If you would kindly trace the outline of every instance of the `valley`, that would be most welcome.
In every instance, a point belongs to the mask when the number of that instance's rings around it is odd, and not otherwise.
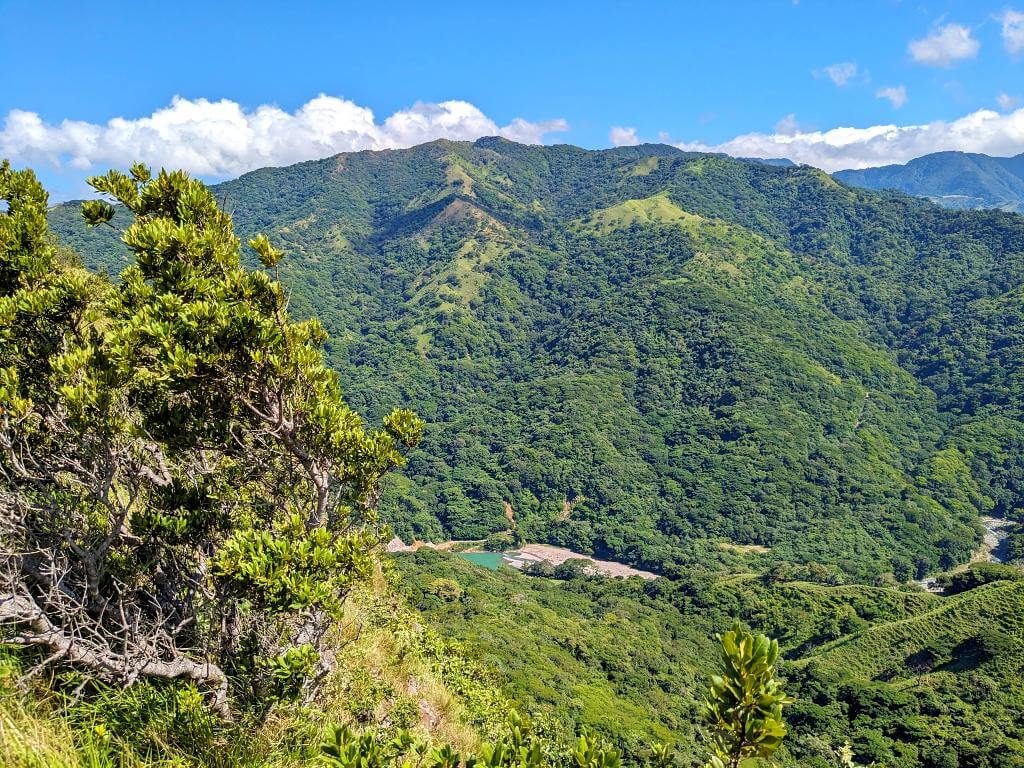
[[[983,541],[983,547],[984,559],[989,562],[1002,563],[1008,562],[1012,556],[1010,545],[1010,533],[1013,528],[1013,523],[1009,520],[987,517],[983,517],[982,523],[986,530]]]
[[[412,453],[406,476],[388,481],[382,499],[384,515],[404,540],[480,539],[505,532],[510,508],[523,538],[658,573],[708,560],[815,561],[868,581],[889,572],[902,582],[966,562],[982,539],[981,515],[1015,515],[1021,450],[1019,293],[1024,277],[1024,228],[1013,214],[942,211],[905,197],[891,198],[844,187],[816,169],[747,163],[650,144],[592,153],[572,147],[527,147],[497,138],[470,143],[440,142],[398,152],[357,154],[248,174],[216,188],[232,205],[239,231],[270,230],[290,255],[281,265],[295,312],[320,318],[332,338],[327,350],[351,402],[372,419],[400,402],[413,406],[428,422],[425,444]],[[69,205],[50,214],[53,228],[92,268],[116,272],[123,258],[111,230],[84,231]]]
[[[1000,564],[1009,562],[1012,557],[1009,535],[1015,526],[1010,520],[990,517],[981,517],[981,523],[984,529],[984,534],[981,543],[971,557],[970,563],[993,563]],[[944,587],[938,583],[936,577],[930,577],[913,582],[927,591],[940,594],[944,591]],[[962,572],[968,568],[969,564],[963,564],[953,569],[952,574]]]
[[[615,578],[637,577],[647,580],[658,578],[656,574],[638,569],[616,562],[592,558],[565,548],[538,544],[524,544],[513,550],[500,553],[461,553],[473,562],[486,562],[488,566],[495,570],[501,564],[520,570],[549,569],[553,571],[565,563],[578,563],[579,570],[590,575]],[[471,558],[473,554],[485,555],[496,554],[501,558],[497,561],[484,561]]]

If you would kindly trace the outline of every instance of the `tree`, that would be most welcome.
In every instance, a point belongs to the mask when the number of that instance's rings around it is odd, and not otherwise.
[[[710,728],[713,746],[713,754],[708,764],[714,768],[737,768],[743,760],[753,757],[768,758],[775,752],[787,732],[782,713],[782,707],[794,701],[782,691],[775,669],[779,654],[778,642],[764,635],[747,632],[736,625],[721,637],[723,673],[712,677],[703,705],[705,721]]]
[[[324,636],[352,584],[369,574],[381,531],[375,513],[380,477],[403,462],[402,450],[418,443],[424,424],[409,411],[394,410],[374,432],[343,401],[337,376],[321,359],[325,334],[318,321],[292,322],[285,289],[265,271],[244,269],[232,223],[204,185],[180,172],[152,174],[144,165],[90,179],[90,184],[134,216],[121,238],[136,260],[113,286],[59,261],[46,229],[46,194],[31,173],[0,166],[0,196],[8,205],[0,220],[0,542],[0,641],[46,649],[44,663],[67,663],[103,680],[129,685],[145,677],[186,678],[207,687],[217,710],[227,717],[231,696],[265,703],[285,691],[308,696],[329,664]],[[84,203],[83,214],[91,226],[109,225],[115,211],[109,201]],[[248,243],[268,271],[283,257],[262,235]]]

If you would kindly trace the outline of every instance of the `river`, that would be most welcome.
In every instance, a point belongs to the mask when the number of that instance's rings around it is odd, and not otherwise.
[[[1008,536],[1008,529],[1014,524],[1011,520],[986,516],[981,518],[985,532],[981,543],[971,558],[971,563],[983,562],[998,563],[1006,563],[1010,557],[1010,542]],[[936,585],[934,576],[913,582],[930,592],[941,594],[943,590]],[[956,572],[965,569],[969,565],[962,565],[952,572]]]

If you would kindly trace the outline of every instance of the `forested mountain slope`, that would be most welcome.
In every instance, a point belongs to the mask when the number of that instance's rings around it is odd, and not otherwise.
[[[890,165],[859,170],[846,170],[835,173],[835,178],[852,185],[874,189],[891,189],[926,198],[950,208],[997,208],[1009,211],[1024,212],[1024,154],[1011,157],[996,157],[983,154],[951,151],[927,154],[902,165]]]
[[[440,141],[406,150],[346,154],[285,168],[260,170],[216,187],[242,234],[263,230],[290,255],[280,266],[296,314],[318,314],[331,336],[330,359],[341,373],[348,402],[373,420],[397,404],[412,405],[428,422],[426,439],[385,493],[384,512],[405,538],[480,538],[503,530],[661,570],[719,556],[721,543],[769,547],[769,558],[830,563],[863,577],[891,571],[902,579],[965,559],[978,539],[978,513],[1016,514],[1024,484],[1021,372],[1024,218],[1005,213],[948,211],[907,197],[850,189],[815,169],[775,167],[649,145],[594,152],[567,146],[539,147],[483,138],[472,144]],[[94,267],[116,273],[122,266],[113,233],[82,233],[75,205],[54,210],[51,225]]]

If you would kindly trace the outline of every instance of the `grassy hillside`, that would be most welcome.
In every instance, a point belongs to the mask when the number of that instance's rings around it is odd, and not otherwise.
[[[290,254],[281,267],[295,312],[320,316],[331,335],[329,356],[342,374],[348,400],[371,419],[397,404],[410,404],[429,421],[426,440],[384,496],[385,514],[405,539],[479,538],[514,527],[520,535],[663,571],[718,554],[720,542],[767,548],[770,559],[829,563],[864,578],[892,572],[901,580],[964,560],[979,540],[978,513],[1013,515],[1022,504],[1021,327],[1019,292],[1024,281],[1024,220],[1008,214],[944,211],[908,198],[854,190],[813,169],[777,167],[647,145],[592,153],[571,146],[533,147],[484,138],[472,144],[439,141],[408,150],[358,153],[248,174],[218,187],[242,233],[263,229]],[[110,230],[84,234],[65,207],[53,213],[54,228],[96,268],[116,271],[119,263]]]
[[[1024,734],[1018,715],[1022,704],[1024,582],[996,582],[947,598],[902,588],[826,584],[736,570],[716,573],[697,570],[659,581],[528,577],[508,569],[489,571],[457,557],[425,550],[396,557],[397,581],[378,580],[354,596],[338,629],[339,665],[324,696],[314,708],[280,707],[267,722],[218,723],[191,688],[142,685],[128,692],[92,686],[82,702],[70,698],[81,678],[64,674],[27,684],[19,679],[30,659],[6,656],[0,668],[0,763],[17,768],[104,768],[118,766],[296,766],[314,763],[325,726],[333,721],[379,730],[385,737],[406,726],[433,743],[470,749],[499,732],[509,711],[529,712],[555,750],[580,726],[595,728],[639,764],[653,739],[674,743],[681,766],[703,765],[698,705],[717,654],[714,633],[735,619],[778,636],[784,649],[786,689],[798,698],[786,715],[792,731],[778,759],[782,766],[834,767],[843,744],[852,744],[858,764],[880,761],[895,768],[939,768],[943,766],[1018,766]]]
[[[1024,595],[1024,584],[1003,582],[979,587],[964,594],[948,598],[929,609],[899,621],[868,629],[824,646],[802,662],[832,667],[847,676],[893,679],[921,669],[950,668],[961,670],[986,661],[984,647],[989,640],[976,636],[981,627],[994,638],[1002,636],[1013,653],[1012,664],[1020,663],[1021,631],[1024,621],[1020,609]],[[1015,673],[1013,666],[1003,669],[1007,673]],[[971,640],[978,640],[977,648]],[[915,675],[915,684],[921,680]]]

